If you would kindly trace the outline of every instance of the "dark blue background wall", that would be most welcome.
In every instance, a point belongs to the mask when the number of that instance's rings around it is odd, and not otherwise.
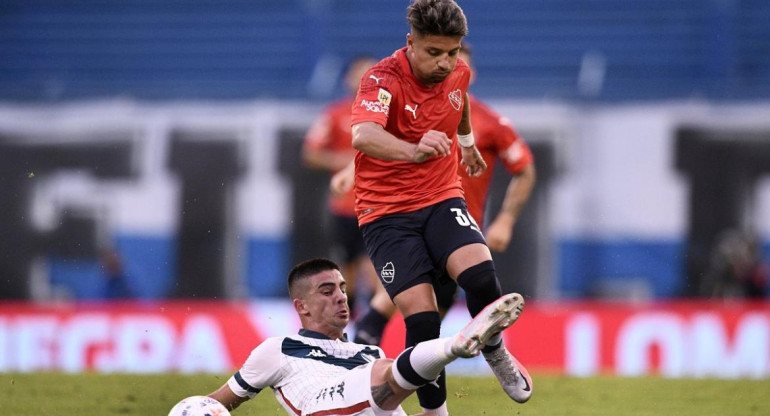
[[[355,55],[368,52],[383,57],[404,44],[408,29],[405,19],[406,0],[109,0],[5,0],[0,3],[0,100],[49,101],[119,96],[147,99],[171,99],[330,98],[340,90],[334,85],[346,60]],[[770,2],[762,0],[460,0],[469,19],[470,41],[474,44],[480,76],[474,88],[478,95],[491,98],[540,98],[625,100],[682,98],[739,99],[770,98]],[[577,87],[582,68],[603,70],[605,75],[601,90]]]

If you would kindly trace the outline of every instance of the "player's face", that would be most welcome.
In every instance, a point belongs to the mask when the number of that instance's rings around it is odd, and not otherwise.
[[[341,333],[348,323],[350,314],[347,303],[346,283],[339,270],[327,270],[309,278],[310,288],[307,296],[304,302],[309,320],[315,328],[305,328],[324,333]]]
[[[441,82],[449,76],[456,66],[457,59],[461,46],[462,36],[449,36],[421,35],[410,33],[407,36],[407,55],[413,74],[423,83],[428,86],[431,86]]]

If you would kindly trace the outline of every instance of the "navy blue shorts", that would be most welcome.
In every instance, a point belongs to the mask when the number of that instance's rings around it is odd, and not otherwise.
[[[367,254],[361,231],[358,225],[357,217],[337,215],[332,215],[331,217],[334,252],[344,263],[350,263],[358,258]]]
[[[452,198],[413,212],[387,215],[363,226],[362,231],[365,244],[380,279],[391,298],[403,291],[418,284],[438,282],[441,277],[446,278],[446,263],[450,254],[462,246],[475,243],[487,244],[478,226],[468,213],[465,201],[461,198]]]

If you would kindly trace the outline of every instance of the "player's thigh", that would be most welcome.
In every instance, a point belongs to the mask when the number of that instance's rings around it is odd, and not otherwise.
[[[445,271],[447,261],[450,255],[461,247],[479,243],[486,245],[482,232],[468,212],[465,201],[461,198],[451,198],[435,205],[425,225],[425,239],[428,243],[428,250],[433,261]]]
[[[392,298],[393,301],[405,319],[417,313],[433,311],[438,311],[437,303],[434,291],[435,282],[425,282],[406,288]]]
[[[390,411],[379,408],[374,401],[371,394],[373,362],[369,364],[352,369],[339,378],[330,381],[327,386],[322,386],[302,411],[302,416],[323,415],[330,415],[334,414],[364,416],[401,416],[406,414],[400,407]]]
[[[379,219],[362,227],[363,237],[370,257],[381,282],[391,299],[403,291],[421,283],[431,283],[436,271],[424,239],[419,221],[409,214],[394,214]]]

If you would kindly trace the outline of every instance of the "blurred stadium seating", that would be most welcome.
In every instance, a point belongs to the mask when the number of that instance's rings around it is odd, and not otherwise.
[[[285,272],[298,260],[329,253],[324,208],[328,177],[302,166],[299,150],[306,130],[326,102],[342,94],[339,82],[346,61],[359,54],[385,55],[405,44],[407,0],[0,0],[0,372],[224,372],[241,362],[255,343],[298,326],[290,303],[285,298]],[[703,295],[701,277],[713,273],[713,251],[724,231],[756,231],[757,252],[770,259],[770,15],[768,0],[458,0],[467,14],[479,77],[471,90],[511,120],[536,153],[538,184],[517,225],[511,250],[494,255],[503,288],[527,295],[528,316],[507,333],[519,342],[505,342],[530,366],[576,376],[607,374],[679,377],[770,378],[770,301],[715,301],[685,298]],[[401,350],[404,327],[393,319],[384,345],[389,355]],[[727,246],[712,281],[733,277],[734,246]],[[458,303],[441,329],[455,331],[467,320],[467,311]],[[490,200],[500,202],[509,177],[497,171]],[[487,375],[486,363],[470,363],[449,372]],[[113,282],[126,292],[110,291]]]
[[[322,81],[339,75],[340,66],[353,55],[364,53],[387,54],[403,44],[407,27],[404,16],[406,2],[345,0],[131,0],[107,2],[64,0],[6,0],[0,6],[0,97],[7,100],[44,101],[120,96],[150,99],[328,98],[338,91],[324,87]],[[469,40],[475,45],[477,65],[481,74],[474,91],[481,96],[495,98],[543,98],[605,100],[641,100],[678,98],[753,99],[770,97],[770,3],[762,0],[633,0],[477,0],[461,2],[470,21]],[[577,81],[596,72],[602,77],[600,88],[582,85]]]
[[[360,54],[386,55],[406,42],[405,1],[339,0],[134,0],[94,2],[83,0],[4,0],[0,5],[0,184],[7,196],[0,203],[7,217],[0,217],[0,237],[0,247],[21,252],[0,259],[0,271],[19,277],[32,269],[32,286],[24,278],[7,287],[0,280],[0,298],[56,298],[58,294],[35,289],[35,281],[66,287],[65,296],[88,300],[104,296],[94,238],[105,240],[123,257],[126,279],[136,297],[152,299],[193,293],[177,281],[197,274],[201,297],[237,297],[284,296],[283,276],[290,263],[325,248],[319,207],[326,178],[313,172],[299,172],[298,142],[323,103],[340,95],[339,80],[347,59]],[[663,298],[696,294],[696,287],[684,275],[698,275],[707,264],[712,241],[724,227],[758,227],[766,257],[770,252],[770,220],[762,213],[770,204],[770,186],[764,161],[743,162],[745,155],[763,155],[754,144],[770,138],[770,2],[759,0],[509,0],[463,0],[479,75],[471,90],[511,119],[538,152],[538,188],[516,229],[512,252],[495,257],[507,290],[514,288],[537,298],[593,296]],[[131,150],[119,151],[125,173],[104,179],[104,157],[86,157],[82,151],[119,137]],[[194,148],[203,143],[228,150],[231,173],[208,169],[198,178],[195,171],[212,152]],[[213,197],[191,218],[188,191]],[[71,209],[81,209],[83,227],[62,227]],[[729,175],[712,168],[711,151],[720,162],[730,153]],[[218,233],[208,247],[198,243],[214,229]],[[58,160],[65,150],[82,158]],[[36,160],[45,148],[57,157]],[[699,232],[700,245],[687,242]],[[48,265],[36,264],[45,255]]]

